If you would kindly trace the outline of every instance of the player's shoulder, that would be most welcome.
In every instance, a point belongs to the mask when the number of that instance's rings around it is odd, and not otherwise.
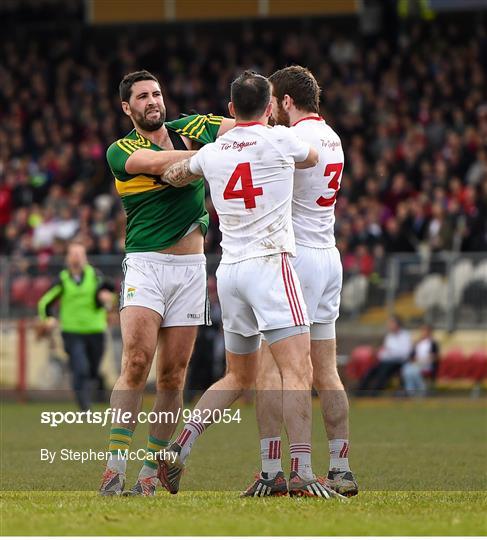
[[[166,129],[167,128],[185,135],[191,135],[196,132],[196,133],[205,125],[219,127],[223,120],[223,116],[220,116],[210,113],[206,114],[196,114],[186,115],[174,120],[165,122]]]
[[[150,148],[151,144],[149,140],[141,136],[134,130],[123,137],[113,142],[108,148],[106,153],[107,159],[110,162],[119,158],[129,156],[139,148]]]
[[[291,128],[281,125],[277,125],[271,128],[270,128],[265,131],[268,137],[271,137],[278,142],[283,142],[294,139],[296,138],[296,134],[292,132]]]

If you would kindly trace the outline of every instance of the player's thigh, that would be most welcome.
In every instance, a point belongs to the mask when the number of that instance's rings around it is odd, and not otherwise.
[[[261,349],[258,362],[256,385],[257,390],[262,391],[282,391],[282,378],[279,369],[269,346],[265,340],[262,340]]]
[[[165,294],[163,288],[165,268],[163,264],[160,264],[149,258],[144,258],[143,254],[135,256],[130,254],[123,260],[122,267],[124,275],[120,296],[120,305],[121,315],[126,309],[138,307],[146,308],[154,311],[160,315],[161,319],[165,317]]]
[[[313,322],[324,323],[330,323],[336,321],[339,315],[340,299],[343,275],[342,266],[339,253],[336,248],[323,250],[323,272],[326,277],[326,281],[323,292],[317,307]]]
[[[165,265],[164,283],[165,309],[164,319],[162,323],[162,328],[203,325],[209,323],[209,305],[207,297],[207,284],[206,261],[204,254],[196,254],[192,255],[179,255],[174,262]]]
[[[258,322],[258,328],[261,332],[298,326],[304,326],[309,324],[307,312],[299,280],[295,271],[290,262],[287,254],[277,254],[248,260],[242,263],[242,269],[238,284],[238,291],[252,309]]]
[[[186,370],[192,354],[199,326],[186,326],[161,328],[159,331],[157,355],[156,362],[156,377],[157,385],[166,388],[180,389],[184,384]]]
[[[298,277],[306,306],[310,322],[314,321],[315,316],[319,301],[323,294],[324,286],[324,279],[321,267],[320,250],[298,245],[297,250],[296,257],[290,259]]]
[[[226,375],[231,376],[228,378],[238,380],[238,386],[248,389],[255,387],[255,382],[257,374],[257,369],[260,352],[259,348],[258,350],[247,354],[236,354],[227,350],[226,351]]]
[[[310,356],[310,342],[309,333],[305,333],[291,336],[275,342],[269,346],[280,371],[283,382],[283,390],[292,390],[306,386],[311,387],[312,381],[312,366]]]
[[[152,309],[138,306],[128,306],[123,309],[120,314],[120,320],[123,350],[122,357],[122,373],[130,365],[135,363],[139,365],[143,363],[147,364],[149,370],[157,346],[158,334],[162,319],[161,315]]]
[[[242,284],[241,280],[244,275],[242,268],[243,263],[236,263],[234,264],[220,264],[216,272],[217,284],[217,291],[221,309],[223,328],[225,332],[229,332],[245,337],[254,336],[259,333],[258,323],[251,306],[238,292],[238,288],[243,285],[244,290],[248,286],[247,282]]]

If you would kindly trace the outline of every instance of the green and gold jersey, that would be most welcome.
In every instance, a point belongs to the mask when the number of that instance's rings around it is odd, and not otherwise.
[[[203,178],[182,188],[175,188],[162,182],[159,177],[146,174],[128,174],[125,167],[128,157],[140,147],[160,152],[164,150],[141,135],[134,129],[122,139],[117,140],[107,149],[107,160],[114,177],[117,191],[121,197],[127,218],[125,250],[129,252],[157,251],[165,249],[177,243],[186,233],[193,223],[199,223],[205,235],[209,225],[209,217],[205,207],[205,190]],[[223,117],[210,115],[193,115],[165,123],[168,130],[175,149],[184,149],[181,140],[176,134],[186,137],[203,145],[215,141]],[[175,136],[181,144],[175,145]]]

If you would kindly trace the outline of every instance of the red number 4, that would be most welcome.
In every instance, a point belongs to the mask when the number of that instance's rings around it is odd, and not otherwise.
[[[230,178],[224,191],[223,196],[225,200],[232,199],[244,199],[245,207],[247,209],[256,208],[256,203],[255,198],[263,194],[263,190],[262,187],[254,188],[252,181],[252,176],[249,162],[245,162],[237,165]],[[238,180],[241,180],[241,189],[235,189]]]
[[[324,207],[328,207],[333,205],[337,197],[337,193],[340,188],[340,178],[343,168],[343,163],[331,163],[326,166],[324,174],[325,177],[333,174],[332,178],[328,184],[328,188],[334,190],[334,194],[328,198],[321,196],[317,199],[316,203],[320,206]]]

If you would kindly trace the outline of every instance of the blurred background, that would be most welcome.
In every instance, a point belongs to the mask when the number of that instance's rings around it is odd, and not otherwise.
[[[341,137],[345,153],[345,168],[336,208],[336,236],[345,272],[341,312],[337,327],[339,363],[345,383],[353,391],[384,355],[378,352],[386,334],[398,331],[390,318],[395,313],[413,342],[429,338],[438,347],[421,370],[428,392],[481,394],[487,373],[487,0],[214,0],[86,0],[3,0],[0,5],[2,40],[0,47],[0,240],[1,388],[25,397],[39,390],[69,390],[69,376],[59,335],[39,338],[34,330],[38,301],[62,269],[68,240],[79,239],[86,245],[90,262],[121,287],[125,216],[104,156],[108,146],[133,128],[119,107],[118,84],[125,73],[144,68],[160,77],[169,120],[192,110],[226,115],[230,82],[245,68],[267,75],[287,65],[302,64],[313,71],[322,89],[322,115]],[[206,239],[213,326],[200,330],[188,383],[188,396],[207,387],[224,370],[224,352],[214,274],[220,255],[218,221],[208,197],[211,227]],[[101,370],[109,388],[119,371],[121,347],[117,310],[110,315],[108,346]],[[388,381],[386,392],[403,396],[405,388],[398,378]],[[434,326],[428,338],[423,326],[425,322]]]

